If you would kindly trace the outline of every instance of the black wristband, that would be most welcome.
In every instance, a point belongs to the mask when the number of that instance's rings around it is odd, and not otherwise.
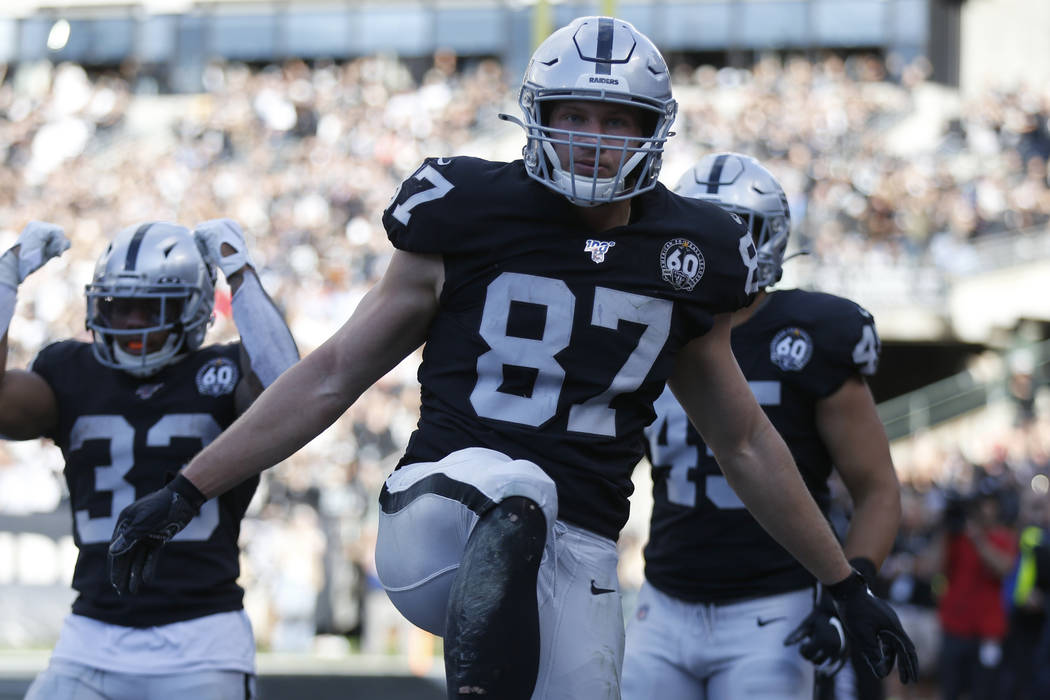
[[[848,560],[853,569],[860,573],[868,584],[870,586],[874,584],[877,577],[877,567],[873,561],[866,557],[859,556]]]
[[[187,500],[197,512],[207,499],[194,484],[180,473],[167,485],[170,489]]]
[[[834,599],[840,601],[845,600],[853,595],[857,590],[865,588],[867,585],[862,575],[857,570],[852,570],[849,576],[837,583],[826,586],[826,589]]]

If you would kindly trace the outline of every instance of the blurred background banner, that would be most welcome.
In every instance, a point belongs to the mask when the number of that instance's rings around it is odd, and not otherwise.
[[[943,530],[947,506],[993,485],[1009,527],[1025,525],[1021,502],[1047,500],[1050,468],[1050,177],[1050,4],[1042,0],[562,0],[66,1],[4,0],[0,10],[0,251],[10,246],[27,220],[48,219],[64,226],[74,247],[22,284],[10,335],[10,366],[25,366],[43,344],[72,335],[84,338],[84,287],[104,238],[129,221],[160,219],[188,224],[226,215],[242,222],[266,287],[281,307],[304,354],[339,327],[384,268],[391,253],[379,217],[398,184],[426,156],[470,155],[507,161],[521,156],[521,131],[496,119],[497,112],[517,113],[517,90],[527,59],[540,39],[580,14],[612,13],[635,24],[665,52],[680,108],[660,178],[669,186],[705,152],[735,150],[756,156],[784,183],[796,225],[789,252],[809,251],[786,264],[783,284],[845,295],[873,312],[884,344],[881,366],[871,385],[890,438],[905,497],[905,523],[880,584],[899,606],[918,643],[927,680],[936,672],[938,572],[923,564],[926,552]],[[417,357],[408,358],[305,449],[265,475],[243,527],[242,583],[261,652],[301,659],[335,659],[354,669],[389,661],[392,677],[431,679],[441,671],[440,643],[402,620],[379,587],[372,569],[377,495],[418,419]],[[0,444],[0,658],[44,660],[72,597],[68,584],[74,555],[60,454],[49,442]],[[639,582],[649,509],[648,464],[638,470],[632,517],[622,536],[621,585],[628,611]],[[228,289],[220,284],[211,341],[233,338]]]

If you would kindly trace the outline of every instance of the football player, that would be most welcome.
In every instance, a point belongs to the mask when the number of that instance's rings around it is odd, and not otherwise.
[[[816,672],[831,676],[847,658],[847,638],[828,594],[815,599],[815,577],[765,531],[731,489],[714,456],[669,389],[655,404],[657,418],[645,431],[654,484],[650,537],[645,549],[645,580],[633,619],[628,621],[623,699],[690,698],[713,700],[764,698],[812,700]],[[853,500],[853,514],[843,550],[869,583],[893,545],[900,516],[900,494],[886,436],[865,378],[875,372],[881,348],[871,314],[845,298],[802,290],[770,290],[780,279],[790,228],[790,214],[785,193],[773,175],[752,157],[731,152],[705,156],[683,176],[675,192],[719,205],[750,227],[757,247],[759,291],[751,303],[732,314],[731,348],[756,399],[787,443],[804,480],[822,511],[830,507],[829,478],[835,469]],[[899,659],[902,678],[915,675],[907,653]]]
[[[251,626],[242,606],[243,590],[237,585],[240,523],[259,480],[250,478],[204,506],[173,540],[165,560],[146,562],[154,577],[136,596],[119,595],[110,582],[106,553],[119,512],[138,497],[163,487],[193,455],[225,429],[277,375],[299,358],[289,329],[260,284],[248,255],[243,232],[235,222],[222,219],[202,223],[193,231],[173,223],[147,222],[120,230],[99,258],[86,292],[87,320],[94,342],[66,340],[44,346],[27,370],[0,369],[0,434],[9,439],[50,438],[62,451],[72,511],[74,541],[79,550],[72,582],[77,595],[45,671],[35,679],[27,694],[29,700],[83,697],[110,700],[189,697],[216,700],[253,696],[255,647]],[[7,334],[19,284],[32,272],[70,246],[60,226],[31,221],[0,260],[0,368],[7,364]],[[213,314],[216,267],[221,268],[232,290],[232,313],[242,340],[227,344],[202,345]]]
[[[650,40],[625,21],[585,16],[558,30],[536,48],[518,97],[527,139],[522,160],[506,163],[467,157],[429,158],[399,187],[382,218],[395,251],[382,278],[333,337],[277,381],[227,433],[197,456],[170,486],[129,506],[121,516],[111,549],[118,585],[129,566],[132,581],[145,574],[134,560],[154,551],[204,503],[297,450],[341,415],[372,384],[423,343],[420,421],[403,458],[382,489],[376,560],[378,576],[395,605],[412,623],[444,637],[447,696],[602,700],[619,698],[624,632],[616,575],[618,533],[627,518],[632,470],[643,454],[642,428],[654,419],[652,405],[669,377],[750,503],[824,583],[837,583],[868,639],[891,623],[852,572],[784,447],[740,377],[729,346],[729,314],[750,300],[756,254],[746,227],[715,205],[672,194],[656,180],[675,111],[666,63]]]

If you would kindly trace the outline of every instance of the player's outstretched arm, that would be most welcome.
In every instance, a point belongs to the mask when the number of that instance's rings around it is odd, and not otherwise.
[[[241,411],[282,373],[299,359],[299,353],[290,330],[273,302],[260,283],[250,256],[244,233],[239,224],[231,219],[221,218],[202,222],[195,227],[193,233],[198,243],[206,253],[206,257],[220,268],[231,288],[233,317],[248,359],[247,369],[260,381],[250,383],[258,388],[246,393],[245,400],[237,402]]]
[[[787,447],[758,404],[731,351],[730,339],[731,321],[729,313],[718,316],[712,330],[691,342],[679,355],[669,385],[714,454],[729,483],[759,523],[806,568],[823,583],[830,584],[846,579],[851,569],[832,531],[806,487]]]
[[[51,259],[60,255],[71,245],[60,226],[46,222],[32,221],[27,224],[12,247],[0,256],[0,436],[9,439],[32,439],[44,434],[57,422],[57,402],[49,386],[41,377],[30,371],[6,369],[8,349],[8,330],[15,311],[18,287],[24,279]]]
[[[200,504],[288,457],[332,424],[360,395],[423,342],[434,314],[443,279],[443,264],[440,257],[396,251],[383,278],[366,294],[348,321],[327,342],[281,375],[252,406],[214,441],[199,453],[171,485],[195,512]],[[173,537],[186,523],[181,507],[173,510],[170,499],[147,496],[126,507],[119,516],[110,547],[111,577],[118,590],[127,590],[128,583],[146,564],[144,552]]]

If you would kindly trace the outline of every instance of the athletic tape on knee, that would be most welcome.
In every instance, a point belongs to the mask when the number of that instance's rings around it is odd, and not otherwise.
[[[13,317],[16,301],[16,290],[10,286],[4,283],[0,283],[0,337],[7,333],[11,321]]]
[[[279,375],[299,359],[297,347],[285,322],[271,300],[264,292],[256,275],[246,273],[240,286],[232,299],[233,317],[241,339],[250,359],[252,369],[265,387],[273,383]]]

